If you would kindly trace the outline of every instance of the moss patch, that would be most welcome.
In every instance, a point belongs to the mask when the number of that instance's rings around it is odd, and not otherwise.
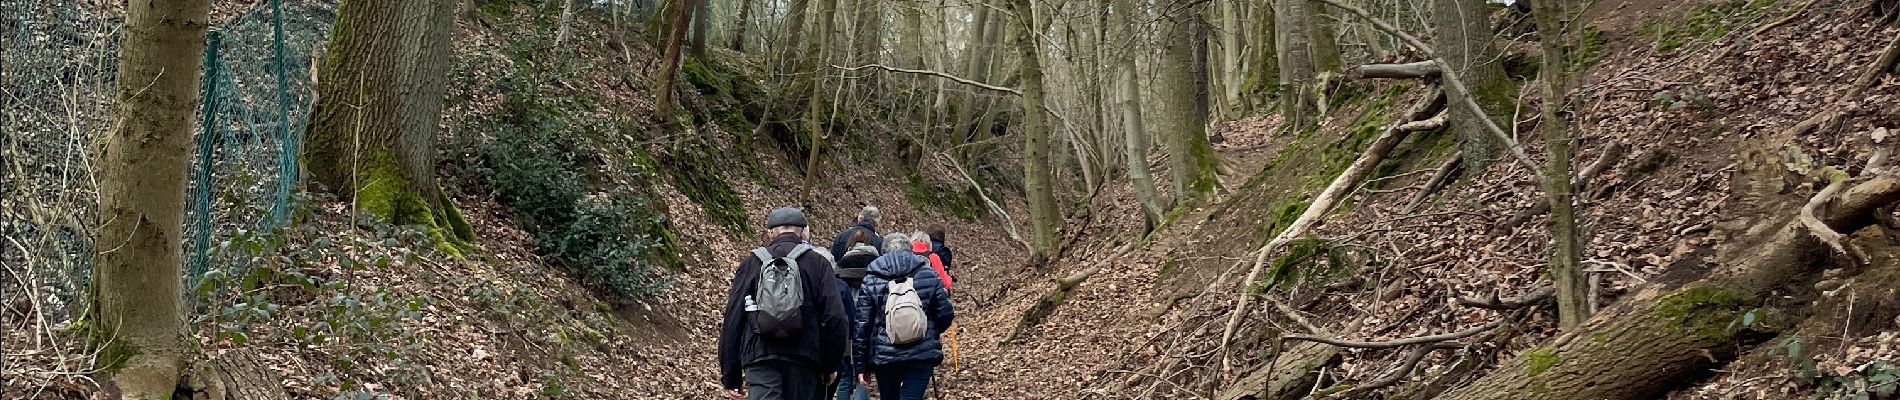
[[[1710,42],[1724,37],[1736,28],[1748,24],[1776,2],[1775,0],[1730,0],[1724,2],[1694,7],[1680,15],[1664,15],[1654,16],[1644,23],[1642,30],[1644,34],[1655,39],[1654,49],[1659,52],[1670,52],[1689,46]]]
[[[1732,339],[1738,327],[1735,323],[1741,314],[1742,308],[1740,300],[1729,290],[1710,286],[1700,286],[1678,291],[1659,300],[1654,310],[1658,314],[1669,318],[1674,322],[1676,328],[1689,330],[1708,343],[1714,344],[1727,342]]]
[[[1562,361],[1560,356],[1550,347],[1540,347],[1526,352],[1524,356],[1526,360],[1526,373],[1530,376],[1534,377],[1548,370]]]

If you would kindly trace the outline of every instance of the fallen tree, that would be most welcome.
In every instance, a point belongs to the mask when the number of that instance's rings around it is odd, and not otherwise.
[[[1743,345],[1771,336],[1778,325],[1770,321],[1761,324],[1743,323],[1745,314],[1772,321],[1771,316],[1806,316],[1807,300],[1782,298],[1789,293],[1811,292],[1800,287],[1814,279],[1829,258],[1828,246],[1792,214],[1776,218],[1775,229],[1753,234],[1766,239],[1735,241],[1736,251],[1705,278],[1682,285],[1655,285],[1624,299],[1575,330],[1554,339],[1550,344],[1523,352],[1474,383],[1445,397],[1454,400],[1516,399],[1624,399],[1653,398],[1673,388],[1682,378],[1734,358]],[[1825,201],[1832,213],[1818,218],[1833,232],[1851,232],[1876,224],[1876,210],[1900,201],[1900,177],[1890,173],[1863,181]]]
[[[1369,64],[1352,67],[1345,72],[1346,77],[1350,79],[1419,79],[1439,77],[1442,71],[1437,62],[1428,60],[1418,62],[1399,64]]]

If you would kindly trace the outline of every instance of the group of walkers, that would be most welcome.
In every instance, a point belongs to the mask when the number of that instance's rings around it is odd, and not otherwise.
[[[881,214],[876,207],[866,206],[860,212],[856,224],[839,231],[828,248],[812,245],[805,213],[793,207],[772,210],[765,221],[767,244],[748,253],[735,272],[724,313],[718,349],[722,388],[727,399],[773,400],[867,400],[873,387],[884,400],[922,400],[938,366],[949,356],[955,361],[954,311],[950,297],[953,256],[940,226],[912,233],[877,234]]]

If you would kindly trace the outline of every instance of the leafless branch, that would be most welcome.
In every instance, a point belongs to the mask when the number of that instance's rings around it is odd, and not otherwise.
[[[1527,307],[1547,301],[1553,298],[1555,291],[1555,286],[1543,285],[1521,296],[1513,298],[1502,299],[1494,292],[1484,299],[1476,299],[1462,296],[1457,298],[1457,303],[1464,306],[1494,310],[1512,310]]]
[[[932,70],[909,69],[892,67],[879,64],[869,64],[864,66],[852,67],[847,67],[835,65],[829,67],[846,71],[856,71],[871,68],[880,69],[891,72],[929,75],[944,78],[963,84],[994,91],[999,91],[1019,96],[1023,95],[1019,89],[992,85],[960,77],[944,72]]]

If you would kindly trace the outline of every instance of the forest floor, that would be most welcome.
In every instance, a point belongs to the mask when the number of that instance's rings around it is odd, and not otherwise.
[[[262,262],[330,284],[266,289],[272,309],[198,320],[200,343],[215,357],[241,353],[262,360],[293,398],[328,398],[364,392],[406,398],[714,398],[718,390],[715,351],[719,316],[732,268],[760,238],[726,228],[724,211],[664,178],[649,184],[666,208],[685,269],[665,272],[671,287],[632,306],[610,307],[533,252],[533,239],[489,193],[467,193],[457,199],[478,235],[476,256],[460,259],[440,255],[392,228],[361,229],[335,204],[321,205]],[[1129,188],[1115,184],[1079,205],[1065,229],[1073,246],[1047,266],[1032,267],[995,214],[967,220],[939,205],[917,204],[890,143],[873,144],[872,157],[846,153],[824,159],[808,211],[817,243],[849,224],[862,204],[882,207],[887,234],[943,224],[958,255],[959,358],[939,371],[937,399],[1203,398],[1219,391],[1221,331],[1236,289],[1212,285],[1251,266],[1251,252],[1365,146],[1365,128],[1381,126],[1427,91],[1420,84],[1350,83],[1360,94],[1339,104],[1316,133],[1285,132],[1274,115],[1222,123],[1223,190],[1185,204],[1148,244],[1115,260],[1106,258],[1119,246],[1144,239]],[[1725,224],[1768,206],[1735,203],[1728,186],[1737,150],[1748,138],[1783,129],[1831,102],[1895,30],[1860,13],[1860,1],[1699,2],[1598,2],[1584,15],[1597,34],[1570,98],[1579,132],[1579,168],[1597,161],[1614,142],[1626,148],[1594,182],[1580,215],[1591,239],[1584,257],[1604,262],[1598,298],[1605,306],[1644,282],[1706,271]],[[1460,330],[1502,318],[1498,312],[1454,307],[1457,296],[1518,295],[1535,286],[1546,250],[1542,216],[1495,232],[1496,222],[1530,206],[1538,192],[1522,165],[1501,158],[1421,201],[1417,192],[1432,168],[1449,153],[1447,134],[1420,134],[1404,143],[1387,166],[1321,226],[1306,254],[1286,262],[1295,266],[1264,291],[1303,312],[1316,327],[1343,338],[1377,340]],[[1683,383],[1671,399],[1789,399],[1815,394],[1824,379],[1864,377],[1874,361],[1900,358],[1900,322],[1876,322],[1875,328],[1807,339],[1814,379],[1783,357],[1744,357],[1702,381]],[[4,398],[82,398],[97,395],[71,326],[43,326],[26,303],[8,299]],[[595,108],[568,112],[623,123],[652,113],[645,88],[657,52],[642,40],[620,41],[580,28],[575,58],[594,61],[551,83],[550,97],[592,93]],[[1856,171],[1878,139],[1900,128],[1900,80],[1890,75],[1850,105],[1846,123],[1802,135],[1787,149],[1790,156]],[[507,33],[539,29],[489,20],[462,22],[457,58],[471,63],[450,125],[497,112],[510,94],[499,88],[506,70],[536,61],[509,56]],[[755,229],[770,208],[799,203],[796,161],[755,143],[757,168],[717,175],[736,197],[747,227]],[[1519,334],[1489,347],[1434,354],[1396,387],[1423,386],[1467,358],[1487,367],[1554,336],[1554,316],[1544,307],[1513,323]],[[1256,306],[1233,350],[1240,375],[1260,369],[1266,333],[1306,330]],[[1392,351],[1356,350],[1328,362],[1316,387],[1375,378],[1404,355]],[[1012,337],[1020,318],[1060,277],[1106,261],[1111,267],[1071,294],[1047,320]],[[612,146],[632,146],[663,155],[669,138],[602,139],[600,165],[639,163]],[[967,186],[956,171],[932,157],[915,165],[925,187],[962,192]],[[1027,218],[1019,194],[988,188],[1016,220]],[[706,122],[694,131],[718,143],[739,135]],[[1533,121],[1516,127],[1535,158],[1541,158]],[[1790,22],[1756,35],[1749,32],[1793,13]],[[452,134],[478,138],[492,133],[460,128]],[[1877,288],[1848,285],[1840,296]],[[1788,188],[1804,198],[1813,187]]]

